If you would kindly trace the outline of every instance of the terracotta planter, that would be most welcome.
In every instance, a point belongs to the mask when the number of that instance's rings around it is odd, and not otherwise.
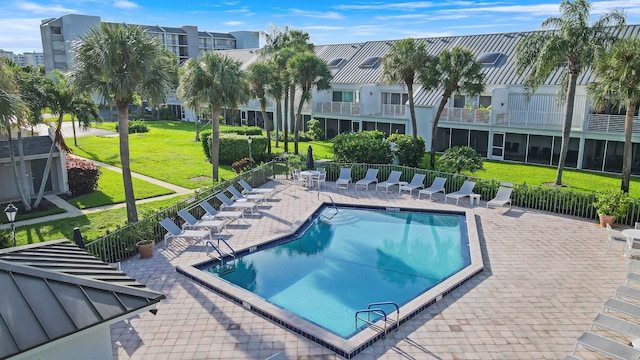
[[[615,222],[616,217],[612,215],[608,215],[598,214],[600,222],[600,226],[605,228],[606,224],[613,225],[614,220]]]
[[[141,259],[145,259],[150,258],[153,256],[153,252],[155,243],[156,242],[148,240],[144,240],[137,243],[136,242],[140,256]]]

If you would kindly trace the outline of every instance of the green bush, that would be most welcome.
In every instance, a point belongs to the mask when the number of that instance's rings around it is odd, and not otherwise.
[[[313,140],[310,135],[304,132],[299,132],[299,141],[302,142],[308,142]],[[288,141],[293,143],[295,141],[294,134],[292,133],[288,133]],[[285,132],[281,131],[278,134],[278,141],[284,141],[284,133]],[[276,137],[273,135],[272,135],[272,136]]]
[[[473,148],[466,146],[456,146],[445,151],[445,152],[439,160],[438,165],[438,169],[441,171],[459,174],[463,171],[469,171],[473,173],[479,170],[483,169],[483,159]]]
[[[78,158],[67,156],[66,160],[66,164],[68,179],[69,191],[75,196],[92,192],[98,188],[98,181],[101,173],[94,163],[90,161]]]
[[[129,128],[128,132],[129,134],[134,133],[144,133],[149,132],[149,128],[146,124],[144,119],[133,119],[128,121],[128,128]],[[115,130],[118,131],[118,124],[116,124]]]
[[[249,158],[249,145],[246,136],[226,133],[220,135],[219,163],[222,165],[230,165],[239,160],[245,158]],[[267,140],[266,136],[256,136],[252,135],[252,142],[251,146],[254,162],[268,161],[267,150]],[[211,160],[211,130],[201,131],[201,142],[205,155],[210,162]]]
[[[395,133],[390,135],[387,139],[388,142],[394,142],[397,146],[397,154],[400,165],[412,167],[417,167],[425,154],[425,143],[423,137],[418,137],[418,142],[414,144],[413,136]]]
[[[389,144],[384,139],[384,133],[379,131],[364,131],[362,132],[338,134],[333,140],[333,145],[334,157],[337,162],[354,163],[387,164],[391,163],[393,156]]]
[[[239,174],[242,172],[249,170],[252,166],[252,164],[251,159],[247,158],[244,158],[240,160],[235,162],[231,165],[234,171]]]
[[[252,135],[250,136],[258,135],[262,135],[262,128],[255,126],[220,126],[220,134],[227,133],[234,133],[240,135],[247,135],[245,136]]]
[[[627,214],[631,201],[628,195],[621,190],[617,189],[603,189],[596,194],[596,200],[593,204],[596,210],[597,214],[608,215],[612,215],[618,218],[622,218],[627,215]]]
[[[313,140],[318,140],[322,138],[323,134],[323,130],[320,126],[320,122],[317,120],[313,118],[312,118],[307,122],[307,126],[308,130],[307,133],[309,137]]]

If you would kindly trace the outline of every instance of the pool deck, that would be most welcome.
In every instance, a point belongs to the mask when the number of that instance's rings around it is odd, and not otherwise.
[[[330,195],[335,202],[455,210],[473,210],[476,216],[484,265],[483,271],[358,355],[353,359],[561,359],[572,352],[577,338],[586,330],[605,302],[624,281],[626,261],[622,253],[622,242],[614,243],[608,253],[604,251],[608,233],[594,221],[514,207],[503,215],[504,209],[486,209],[484,200],[480,205],[470,206],[468,199],[444,204],[442,194],[435,195],[433,201],[391,191],[387,194],[371,190],[336,190],[334,182],[320,191]],[[132,259],[122,264],[122,270],[155,291],[162,292],[168,298],[159,304],[157,315],[149,313],[112,325],[111,332],[115,359],[265,359],[278,352],[290,359],[340,359],[332,351],[244,309],[176,272],[175,268],[201,262],[207,259],[200,242],[173,240],[165,248],[160,242],[152,259]],[[277,194],[262,207],[259,215],[246,215],[248,224],[227,226],[232,235],[226,237],[235,249],[245,248],[288,233],[301,224],[309,213],[328,198],[284,180],[276,180],[264,185],[277,188]],[[603,358],[581,348],[578,355],[586,359]]]

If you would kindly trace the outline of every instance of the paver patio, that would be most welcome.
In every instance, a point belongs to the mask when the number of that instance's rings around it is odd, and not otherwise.
[[[517,208],[503,214],[501,209],[485,209],[484,204],[472,207],[465,198],[457,206],[443,203],[443,196],[437,194],[432,201],[404,194],[357,190],[352,184],[348,191],[336,189],[332,182],[320,192],[330,195],[336,203],[351,203],[442,209],[472,208],[476,215],[485,266],[485,270],[372,346],[355,357],[360,359],[561,359],[573,351],[575,341],[601,309],[603,304],[624,281],[626,261],[622,254],[622,243],[614,243],[608,253],[604,250],[607,232],[594,221]],[[332,351],[246,310],[177,273],[175,266],[193,264],[207,259],[200,242],[173,240],[165,248],[159,243],[153,258],[145,260],[132,259],[122,264],[122,269],[130,276],[168,297],[159,304],[157,315],[146,313],[137,318],[112,325],[111,333],[115,359],[264,359],[279,352],[291,359],[339,359]],[[329,198],[285,180],[276,180],[264,185],[277,188],[277,194],[261,208],[259,216],[247,215],[248,224],[227,226],[231,233],[230,242],[235,249],[241,249],[281,235],[298,226],[311,211]],[[580,355],[586,359],[598,358],[593,352],[581,350]]]

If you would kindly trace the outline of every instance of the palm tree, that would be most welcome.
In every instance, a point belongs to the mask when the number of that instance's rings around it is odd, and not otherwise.
[[[138,218],[131,175],[128,133],[128,105],[141,97],[148,99],[153,103],[159,103],[170,89],[171,81],[177,69],[177,64],[168,56],[159,38],[145,31],[143,27],[132,25],[102,23],[100,27],[92,29],[86,35],[81,37],[76,47],[76,62],[70,74],[70,84],[80,92],[94,93],[106,103],[114,102],[118,110],[118,128],[120,143],[120,153],[128,222],[136,222]]]
[[[18,78],[20,93],[24,99],[28,99],[26,105],[29,110],[29,115],[27,119],[28,124],[31,126],[32,130],[39,124],[43,123],[42,110],[46,107],[47,97],[47,87],[51,80],[45,76],[43,66],[34,67],[30,66],[27,66],[20,69],[16,68],[18,74]]]
[[[274,69],[271,63],[265,62],[257,62],[250,65],[248,69],[248,80],[252,97],[259,99],[263,120],[268,142],[267,152],[271,155],[271,141],[269,121],[266,113],[267,95],[269,84],[273,83],[274,73]]]
[[[433,170],[435,167],[435,140],[437,136],[438,125],[439,119],[446,105],[452,94],[457,93],[464,93],[470,96],[479,95],[484,89],[484,74],[482,70],[482,66],[476,59],[475,55],[469,50],[460,46],[456,46],[451,49],[444,49],[437,58],[433,60],[433,65],[429,66],[422,70],[420,77],[424,87],[428,89],[437,86],[443,89],[443,94],[434,118],[432,126],[432,135],[430,155],[430,165]]]
[[[332,75],[326,62],[320,58],[315,53],[307,51],[297,54],[289,60],[287,65],[292,75],[292,79],[294,84],[300,87],[301,94],[298,106],[294,131],[294,154],[299,154],[298,148],[299,136],[299,132],[302,127],[302,108],[305,102],[310,102],[312,95],[312,91],[314,87],[318,90],[327,90],[331,88],[331,83]]]
[[[200,58],[190,60],[182,65],[178,89],[178,96],[191,104],[208,103],[212,113],[212,137],[211,144],[212,178],[214,182],[218,181],[219,153],[219,117],[222,109],[235,109],[237,104],[247,102],[249,98],[249,92],[245,74],[240,68],[241,63],[232,59],[228,56],[217,53],[207,53]]]
[[[430,63],[432,58],[428,53],[423,42],[419,42],[411,38],[407,38],[394,43],[390,48],[388,53],[383,57],[383,67],[382,80],[390,85],[402,83],[407,87],[408,94],[410,115],[412,124],[414,143],[417,143],[417,123],[414,105],[413,86],[418,77]],[[426,81],[433,79],[423,79]]]
[[[615,42],[609,51],[603,52],[596,58],[595,70],[598,80],[588,85],[588,89],[594,100],[596,106],[605,106],[609,104],[613,104],[626,109],[625,118],[625,136],[621,188],[623,192],[628,193],[629,189],[632,161],[632,135],[634,115],[640,101],[640,62],[640,38],[632,37]]]
[[[528,92],[534,92],[540,85],[544,84],[553,72],[560,68],[561,74],[560,94],[564,96],[564,116],[562,136],[562,143],[555,182],[558,186],[562,185],[562,175],[568,150],[575,97],[576,84],[579,76],[593,61],[596,53],[611,44],[626,22],[623,11],[615,10],[602,15],[593,23],[589,24],[591,4],[585,0],[563,0],[560,5],[560,17],[549,17],[541,24],[540,29],[545,31],[533,32],[519,42],[516,48],[517,74],[523,74],[528,71],[524,84]]]

